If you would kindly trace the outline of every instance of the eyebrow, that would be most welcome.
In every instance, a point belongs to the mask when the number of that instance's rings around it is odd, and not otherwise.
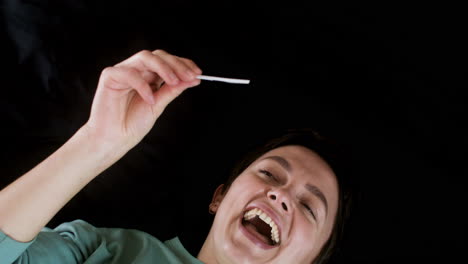
[[[327,199],[326,199],[324,194],[323,193],[319,188],[315,186],[310,184],[306,184],[305,187],[306,189],[320,199],[323,203],[325,207],[326,214],[328,214],[328,206]]]
[[[292,168],[290,164],[287,160],[280,156],[269,156],[263,159],[270,159],[274,160],[280,164],[288,173],[290,173],[292,172]]]
[[[308,191],[320,199],[323,203],[325,207],[326,213],[327,215],[328,211],[328,203],[326,198],[322,191],[317,187],[313,185],[309,184],[306,184],[305,187]],[[292,173],[292,167],[288,161],[284,158],[280,156],[269,156],[263,159],[271,159],[279,163],[288,173]]]

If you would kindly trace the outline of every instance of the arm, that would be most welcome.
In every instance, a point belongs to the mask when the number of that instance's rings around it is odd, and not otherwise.
[[[89,120],[58,150],[30,171],[19,178],[0,192],[0,229],[6,234],[18,241],[26,242],[32,240],[60,209],[89,182],[119,159],[139,142],[151,129],[167,105],[187,88],[198,85],[200,81],[195,78],[195,74],[201,74],[201,70],[190,60],[174,56],[163,51],[159,50],[154,52],[143,51],[116,65],[105,69],[101,75],[94,99]],[[186,74],[189,69],[193,74]]]
[[[64,205],[90,181],[114,162],[119,159],[121,155],[116,155],[104,148],[100,149],[98,144],[90,140],[83,127],[58,150],[37,166],[0,192],[0,228],[9,236],[19,241],[26,242],[32,240],[37,234]]]

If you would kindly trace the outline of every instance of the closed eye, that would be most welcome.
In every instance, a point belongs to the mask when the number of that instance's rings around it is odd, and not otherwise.
[[[266,170],[262,169],[259,172],[263,174],[267,177],[270,178],[270,179],[275,181],[278,182],[278,179],[270,172]]]
[[[261,173],[265,175],[270,178],[274,178],[273,174],[266,170],[262,170],[264,169],[260,170],[260,174]]]
[[[305,203],[301,203],[312,216],[315,220],[317,220],[315,215],[312,209]]]

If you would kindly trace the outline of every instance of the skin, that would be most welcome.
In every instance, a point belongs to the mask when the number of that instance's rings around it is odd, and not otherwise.
[[[161,50],[143,51],[114,66],[106,68],[101,75],[92,106],[89,120],[59,149],[31,170],[0,191],[0,229],[15,240],[24,242],[31,241],[46,224],[70,199],[99,174],[117,161],[139,142],[153,127],[166,106],[186,89],[197,85],[201,82],[194,76],[202,72],[191,60],[175,56]],[[337,208],[337,185],[333,172],[322,159],[313,152],[301,146],[286,146],[270,151],[249,166],[234,182],[225,194],[218,187],[213,200],[212,209],[217,212],[213,225],[198,257],[206,263],[310,263],[316,256],[330,235]],[[239,230],[239,223],[246,207],[256,203],[265,205],[277,214],[282,226],[280,247],[266,250],[251,242]],[[317,198],[304,189],[305,182],[317,186],[324,194],[328,202],[328,215]],[[270,155],[281,156],[289,161],[293,170],[289,173],[274,161],[261,159]],[[301,204],[305,199],[317,217],[317,222]],[[274,179],[261,172],[260,169],[271,171]]]
[[[327,163],[314,152],[304,147],[296,145],[290,145],[274,149],[264,154],[243,171],[233,183],[227,192],[223,195],[221,185],[215,193],[210,209],[216,212],[213,224],[206,240],[198,256],[201,261],[211,264],[218,263],[311,263],[316,257],[330,236],[338,207],[338,187],[335,175]],[[245,212],[247,207],[260,204],[276,212],[281,226],[280,237],[281,241],[279,246],[269,249],[265,249],[257,245],[247,238],[241,230],[239,223]],[[328,209],[326,210],[324,205],[318,197],[306,190],[305,184],[315,185],[323,193],[327,201]],[[266,157],[279,156],[287,160],[291,166],[290,173],[276,161]],[[314,214],[315,218],[304,205],[307,204]]]
[[[140,141],[153,127],[166,106],[185,90],[201,83],[195,76],[203,72],[193,61],[170,54],[162,50],[150,51],[144,50],[118,64],[104,69],[101,75],[91,109],[89,120],[60,148],[31,170],[0,191],[0,229],[15,240],[23,242],[31,241],[59,210],[75,195],[100,173],[116,162]]]

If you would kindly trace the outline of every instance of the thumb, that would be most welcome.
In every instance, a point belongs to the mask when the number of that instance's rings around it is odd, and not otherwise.
[[[184,91],[188,88],[193,87],[199,85],[201,81],[198,79],[196,79],[191,82],[182,82],[177,85],[169,85],[166,83],[159,89],[153,94],[156,103],[153,105],[153,109],[156,112],[162,112],[167,106],[171,102]]]

